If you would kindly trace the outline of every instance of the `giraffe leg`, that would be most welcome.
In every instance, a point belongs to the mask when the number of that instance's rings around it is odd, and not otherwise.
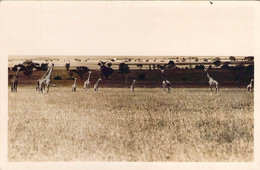
[[[47,94],[49,91],[49,83],[47,86]]]
[[[210,86],[211,88],[211,95],[212,93],[212,86]]]

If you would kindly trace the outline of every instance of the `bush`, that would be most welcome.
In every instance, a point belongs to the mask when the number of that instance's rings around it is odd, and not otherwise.
[[[54,80],[62,80],[61,76],[60,75],[56,75],[54,78]]]

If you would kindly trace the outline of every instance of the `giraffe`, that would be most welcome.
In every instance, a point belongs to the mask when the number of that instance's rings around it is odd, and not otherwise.
[[[42,93],[43,93],[43,88],[45,91],[45,86],[47,86],[47,94],[49,92],[50,80],[51,76],[54,66],[54,64],[52,64],[52,65],[44,78],[42,79],[40,79],[39,84],[39,92]]]
[[[161,69],[161,71],[163,75],[163,80],[162,85],[163,83],[163,89],[166,93],[170,93],[171,91],[171,85],[170,81],[167,80],[165,74],[164,73],[164,69]],[[166,87],[168,90],[169,91],[166,91]]]
[[[22,67],[17,67],[16,75],[15,75],[11,81],[11,92],[17,92],[18,79],[18,75],[19,71],[21,68]]]
[[[135,86],[134,86],[136,82],[136,80],[133,80],[133,82],[130,87],[132,93],[134,93],[134,90]]]
[[[45,78],[48,73],[50,69],[49,67],[46,72],[41,78],[37,80],[36,89],[36,91],[41,90],[39,89],[40,83],[44,78]],[[43,87],[44,89],[45,91],[45,87]]]
[[[254,87],[254,79],[251,79],[251,81],[249,85],[247,87],[247,91],[253,92],[252,91]]]
[[[94,90],[97,91],[98,91],[98,85],[99,81],[103,81],[102,80],[100,77],[94,85]]]
[[[210,77],[208,72],[206,68],[204,69],[207,74],[207,76],[209,80],[209,84],[211,88],[211,94],[212,92],[212,87],[215,86],[217,95],[219,92],[219,83],[211,77]]]
[[[76,92],[76,84],[77,78],[75,78],[74,83],[72,86],[72,92]]]
[[[89,73],[88,78],[84,83],[83,89],[86,91],[86,89],[90,90],[90,86],[91,82],[90,81],[90,77],[92,72],[90,70]]]

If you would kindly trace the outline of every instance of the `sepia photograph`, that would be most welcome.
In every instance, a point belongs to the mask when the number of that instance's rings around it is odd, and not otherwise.
[[[256,16],[254,2],[242,2],[235,5],[229,3],[204,1],[197,4],[193,2],[109,2],[63,1],[59,2],[35,1],[21,2],[3,2],[0,7],[2,15],[1,20],[3,40],[7,40],[3,47],[3,68],[1,86],[5,91],[1,96],[1,101],[5,99],[6,104],[1,104],[1,129],[7,128],[1,131],[2,148],[6,153],[1,155],[1,163],[5,162],[13,169],[12,163],[77,162],[87,163],[104,162],[108,163],[123,162],[129,164],[134,163],[159,163],[158,167],[167,163],[230,163],[247,163],[251,169],[257,169],[255,161],[260,157],[256,155],[256,120],[256,104],[257,92],[255,87],[257,58],[255,42]]]

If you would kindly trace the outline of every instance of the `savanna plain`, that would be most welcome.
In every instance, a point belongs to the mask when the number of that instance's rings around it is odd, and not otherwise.
[[[254,141],[254,95],[243,88],[221,88],[219,94],[210,94],[210,88],[173,88],[170,94],[166,94],[161,88],[136,88],[135,93],[131,93],[129,88],[100,88],[97,93],[93,89],[85,92],[79,87],[76,92],[72,92],[70,87],[51,87],[49,94],[36,92],[34,86],[19,86],[17,94],[9,92],[8,105],[8,161],[15,161],[196,161],[253,161]]]

